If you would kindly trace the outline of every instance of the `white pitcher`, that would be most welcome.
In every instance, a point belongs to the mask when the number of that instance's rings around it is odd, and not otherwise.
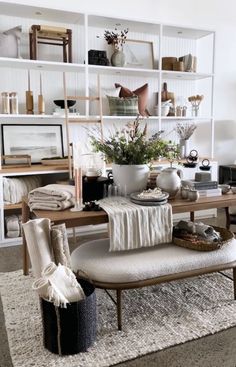
[[[171,198],[175,197],[179,190],[181,186],[181,180],[178,174],[178,170],[176,168],[170,167],[161,171],[161,172],[157,177],[156,181],[157,187],[161,188],[161,189],[166,192],[170,194],[169,198]]]

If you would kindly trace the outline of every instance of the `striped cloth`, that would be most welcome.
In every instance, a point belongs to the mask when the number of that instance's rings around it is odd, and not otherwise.
[[[110,251],[118,251],[135,249],[143,247],[149,247],[163,243],[168,243],[172,242],[172,227],[173,223],[172,216],[172,208],[169,203],[157,206],[143,206],[132,203],[129,199],[122,197],[115,197],[113,198],[106,198],[99,201],[100,206],[108,213],[109,221],[110,247]]]
[[[123,116],[135,116],[139,114],[138,105],[138,96],[134,96],[125,98],[115,97],[109,96],[107,95],[110,111],[110,115]]]

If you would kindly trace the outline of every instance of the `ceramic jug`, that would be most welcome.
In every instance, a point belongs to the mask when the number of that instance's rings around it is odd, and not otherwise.
[[[178,170],[176,168],[170,167],[161,171],[161,172],[157,177],[156,181],[157,187],[161,188],[165,192],[169,193],[169,198],[174,198],[178,192],[181,186],[181,180],[178,174]]]

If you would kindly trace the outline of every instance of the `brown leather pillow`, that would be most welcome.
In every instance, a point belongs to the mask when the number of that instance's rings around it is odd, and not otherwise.
[[[138,107],[140,115],[144,116],[148,116],[150,115],[147,109],[146,109],[148,97],[148,83],[147,83],[133,91],[117,83],[115,83],[115,86],[116,88],[121,87],[119,95],[119,97],[128,98],[126,97],[131,97],[135,95],[138,96]]]

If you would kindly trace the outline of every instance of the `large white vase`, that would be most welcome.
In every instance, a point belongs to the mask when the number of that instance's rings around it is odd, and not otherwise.
[[[139,165],[124,165],[112,164],[112,171],[113,175],[114,183],[119,186],[120,191],[121,195],[130,194],[134,192],[141,191],[145,189],[147,185],[149,173],[149,168],[147,164]]]
[[[161,188],[165,192],[169,193],[169,198],[174,198],[178,192],[180,188],[181,184],[181,180],[178,174],[178,170],[176,168],[170,167],[169,168],[163,169],[159,175],[157,177],[156,181],[157,187]]]

